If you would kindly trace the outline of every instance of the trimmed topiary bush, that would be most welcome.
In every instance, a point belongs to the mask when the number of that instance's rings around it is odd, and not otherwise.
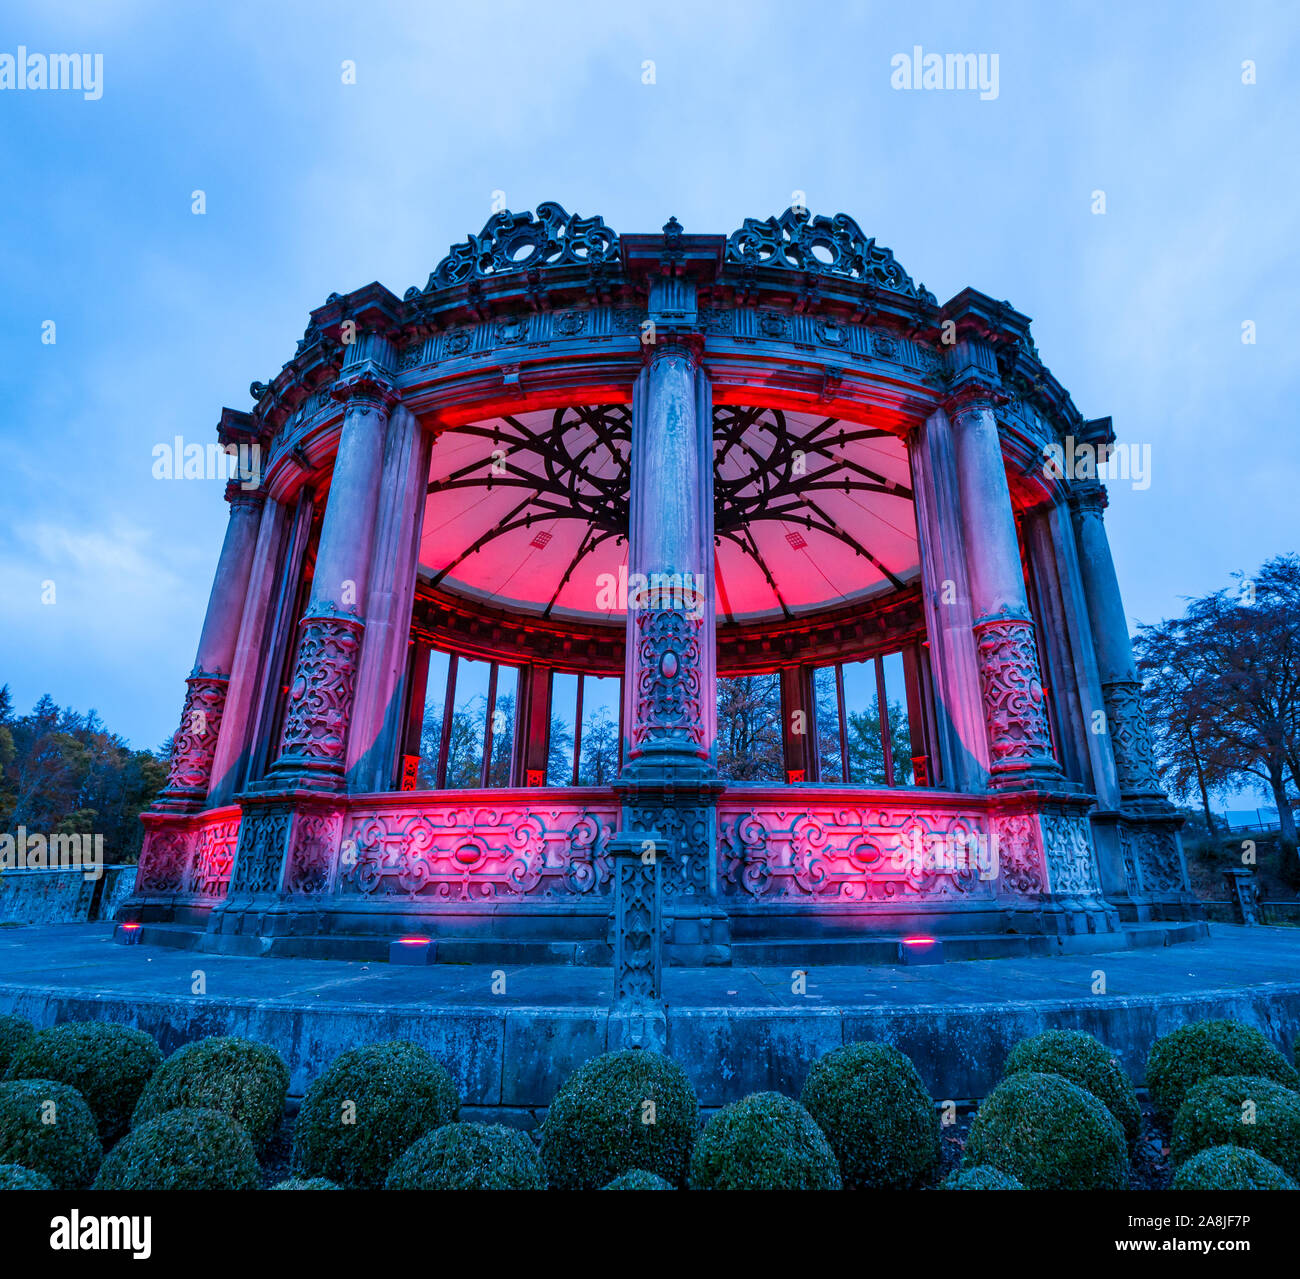
[[[940,1124],[934,1104],[910,1059],[891,1045],[862,1041],[833,1050],[814,1063],[799,1100],[820,1127],[837,1158],[844,1187],[860,1189],[877,1188],[909,1189],[931,1181],[940,1161]]]
[[[1146,1066],[1146,1084],[1155,1107],[1163,1118],[1171,1121],[1192,1087],[1211,1076],[1250,1076],[1266,1078],[1291,1089],[1300,1088],[1300,1075],[1278,1050],[1255,1028],[1235,1020],[1207,1020],[1191,1023],[1158,1039],[1152,1047]]]
[[[426,1132],[455,1120],[459,1112],[459,1098],[450,1075],[425,1049],[407,1041],[387,1041],[343,1052],[309,1088],[298,1116],[294,1133],[293,1170],[300,1177],[325,1177],[345,1188],[380,1188],[395,1160]]]
[[[1129,1170],[1123,1130],[1099,1098],[1058,1075],[1024,1071],[1006,1078],[981,1102],[966,1143],[964,1163],[968,1169],[987,1164],[1018,1179],[1026,1189],[1121,1189],[1127,1187]]]
[[[1211,1077],[1197,1084],[1188,1093],[1174,1120],[1170,1154],[1175,1168],[1202,1151],[1217,1146],[1235,1146],[1249,1148],[1283,1169],[1292,1179],[1300,1179],[1300,1095],[1266,1078],[1236,1075]]]
[[[309,1178],[305,1179],[292,1177],[275,1184],[272,1189],[277,1191],[292,1190],[314,1191],[319,1190],[339,1190],[343,1188],[326,1178]]]
[[[943,1190],[1023,1190],[1024,1186],[1018,1179],[991,1166],[982,1165],[954,1171],[938,1187]]]
[[[144,1032],[110,1022],[70,1022],[38,1031],[15,1048],[7,1072],[8,1079],[53,1079],[77,1089],[95,1116],[101,1140],[108,1147],[128,1128],[131,1115],[147,1082],[164,1059],[155,1041]]]
[[[500,1124],[454,1123],[441,1127],[419,1139],[393,1163],[384,1187],[390,1190],[546,1190],[545,1174],[533,1143],[523,1132]]]
[[[54,1188],[50,1179],[44,1174],[27,1169],[17,1164],[0,1164],[0,1191],[11,1190],[50,1190]]]
[[[690,1168],[691,1189],[734,1190],[840,1190],[841,1178],[836,1156],[821,1129],[801,1103],[771,1091],[749,1096],[718,1111],[709,1120],[695,1145]]]
[[[261,1175],[252,1143],[243,1128],[227,1116],[213,1109],[171,1110],[136,1127],[114,1147],[104,1159],[94,1183],[95,1190],[257,1190]]]
[[[25,1018],[14,1015],[0,1015],[0,1078],[4,1077],[15,1050],[24,1042],[32,1037],[36,1032],[34,1024]]]
[[[0,1084],[0,1163],[15,1164],[48,1177],[56,1190],[79,1190],[90,1186],[104,1154],[93,1115],[78,1091],[65,1084],[46,1079],[27,1079]]]
[[[675,1188],[671,1183],[659,1176],[641,1169],[633,1169],[619,1175],[606,1185],[602,1190],[674,1190]]]
[[[1173,1179],[1172,1189],[1179,1190],[1296,1190],[1298,1185],[1282,1169],[1253,1150],[1237,1146],[1212,1146],[1191,1157],[1178,1168]]]
[[[288,1069],[278,1052],[267,1046],[239,1037],[209,1037],[181,1047],[161,1065],[148,1082],[133,1112],[133,1127],[169,1111],[179,1109],[212,1109],[227,1115],[241,1125],[258,1151],[264,1148],[282,1117],[289,1081]]]
[[[693,1089],[682,1068],[662,1055],[648,1050],[627,1050],[602,1055],[584,1064],[566,1080],[552,1102],[541,1129],[541,1156],[550,1186],[561,1189],[594,1189],[605,1186],[620,1173],[636,1168],[656,1173],[677,1186],[684,1182],[698,1126],[698,1103]]]
[[[1132,1082],[1116,1057],[1092,1035],[1075,1030],[1049,1030],[1017,1043],[1009,1054],[1004,1070],[1004,1077],[1025,1071],[1059,1075],[1098,1097],[1121,1126],[1130,1146],[1138,1135],[1141,1125],[1141,1114]]]

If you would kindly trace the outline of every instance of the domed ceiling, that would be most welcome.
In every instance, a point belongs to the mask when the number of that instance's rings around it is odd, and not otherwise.
[[[540,410],[473,423],[442,433],[434,443],[420,554],[421,577],[431,585],[505,609],[554,618],[622,624],[623,612],[614,584],[626,573],[631,408],[617,404]],[[806,615],[907,586],[920,574],[907,448],[886,432],[815,414],[738,406],[717,406],[714,410],[716,575],[718,620],[748,623]]]

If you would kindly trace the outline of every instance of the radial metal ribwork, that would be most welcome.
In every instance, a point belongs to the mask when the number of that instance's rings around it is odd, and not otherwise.
[[[628,405],[609,404],[524,412],[459,427],[440,436],[433,451],[421,553],[421,569],[429,584],[547,617],[616,622],[622,617],[624,596],[610,585],[626,573],[631,412]],[[725,404],[714,409],[716,544],[719,615],[731,623],[793,617],[905,587],[918,575],[918,553],[907,455],[902,441],[888,432],[821,415]]]

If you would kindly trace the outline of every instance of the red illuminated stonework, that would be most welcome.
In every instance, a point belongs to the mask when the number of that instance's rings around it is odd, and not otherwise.
[[[1113,439],[1109,418],[1085,420],[1037,355],[1026,316],[970,288],[942,304],[851,219],[790,210],[724,235],[687,233],[673,218],[660,232],[627,235],[548,203],[533,214],[499,214],[400,298],[377,283],[325,300],[281,371],[252,387],[252,411],[223,410],[219,439],[258,445],[261,474],[229,491],[230,519],[164,792],[150,813],[131,919],[168,920],[213,934],[208,943],[291,953],[385,954],[395,940],[536,947],[586,963],[623,956],[615,985],[624,1003],[657,999],[660,963],[729,963],[733,940],[798,938],[812,944],[872,933],[917,946],[948,934],[1114,932],[1120,921],[1186,917],[1191,911],[1175,814],[1160,790],[1104,523],[1105,490],[1043,464],[1044,450],[1069,436],[1103,450]],[[781,695],[760,728],[780,742],[768,782],[738,782],[719,741],[719,679],[774,675]],[[854,785],[844,682],[848,668],[874,681],[883,773]],[[622,690],[603,729],[583,725],[581,700],[601,678]],[[598,777],[580,774],[581,734],[610,736]],[[560,744],[560,689],[577,687],[574,741]],[[484,708],[465,713],[468,664],[488,672]],[[657,1042],[642,1008],[632,1042]],[[886,696],[885,658],[903,682]]]

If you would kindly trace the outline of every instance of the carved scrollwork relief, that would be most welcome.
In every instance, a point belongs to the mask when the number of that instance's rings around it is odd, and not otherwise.
[[[1109,733],[1121,792],[1127,794],[1160,792],[1161,788],[1151,744],[1151,734],[1143,703],[1140,684],[1136,681],[1116,681],[1103,684],[1103,696],[1107,714]]]
[[[290,688],[281,746],[282,756],[341,762],[344,756],[347,728],[351,712],[362,626],[358,620],[344,617],[310,617],[303,620],[293,683]]]
[[[180,725],[172,740],[172,753],[165,793],[202,796],[207,793],[228,689],[228,676],[196,674],[187,679],[187,691]]]
[[[607,807],[540,805],[532,810],[484,805],[420,805],[418,809],[397,807],[352,812],[344,823],[341,864],[342,892],[366,895],[398,895],[460,901],[505,900],[529,896],[544,898],[608,894],[611,875],[606,846],[618,822],[618,807],[612,803]]]
[[[1027,620],[1006,615],[978,621],[974,627],[982,695],[994,768],[1052,761],[1052,748],[1045,708],[1033,624]]]
[[[927,810],[905,804],[897,807],[836,805],[789,807],[789,797],[774,797],[761,803],[747,803],[749,797],[720,801],[718,817],[722,855],[721,878],[730,890],[758,898],[799,898],[869,903],[911,898],[991,898],[1000,854],[989,838],[987,818],[981,811]]]
[[[638,707],[633,722],[633,742],[638,745],[651,741],[683,741],[698,747],[704,745],[704,720],[702,700],[700,621],[683,612],[669,609],[644,608],[635,613],[638,641],[636,684]]]

